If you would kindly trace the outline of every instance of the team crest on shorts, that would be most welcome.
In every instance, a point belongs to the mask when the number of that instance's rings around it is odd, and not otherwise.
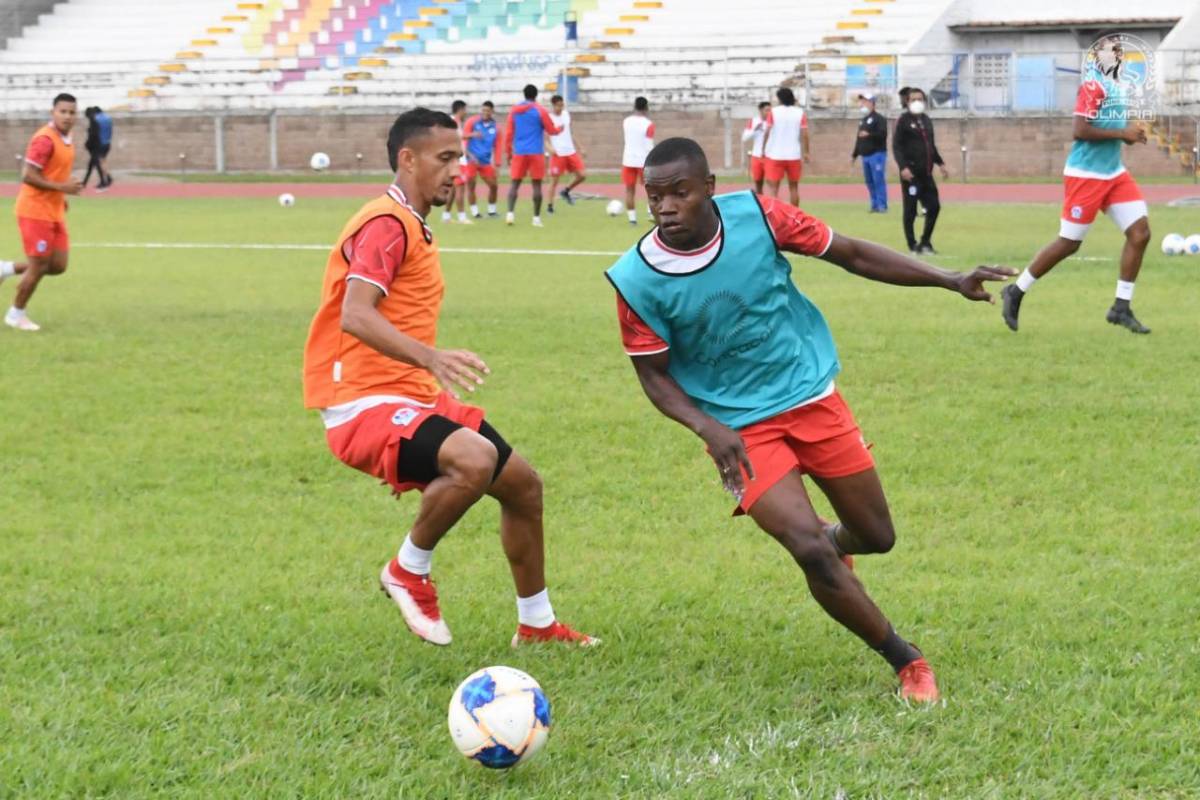
[[[36,245],[36,249],[38,253],[45,253],[48,249],[48,240],[39,240]]]
[[[404,408],[395,412],[392,418],[392,424],[402,427],[409,425],[420,414],[417,410],[410,408]]]
[[[1083,211],[1082,207],[1078,205],[1074,205],[1070,210],[1071,217],[1074,219],[1079,219],[1082,217]]]

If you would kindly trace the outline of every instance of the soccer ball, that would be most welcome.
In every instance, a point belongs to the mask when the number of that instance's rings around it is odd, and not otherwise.
[[[1169,233],[1163,238],[1161,246],[1162,252],[1167,255],[1180,255],[1184,253],[1186,240],[1182,235],[1175,233]]]
[[[624,205],[621,201],[614,199],[609,202],[606,207],[606,213],[610,216],[614,217],[619,216],[624,209]]]
[[[464,680],[455,691],[449,704],[448,721],[450,733],[455,745],[463,755],[493,769],[508,768],[533,757],[545,744],[551,724],[550,702],[539,685],[529,674],[504,666],[494,666],[479,670]]]
[[[295,203],[295,197],[290,193],[282,193],[278,199],[280,206],[287,208],[292,207]]]
[[[1184,252],[1189,255],[1200,255],[1200,234],[1192,234],[1185,239],[1184,248]]]
[[[311,156],[310,163],[311,168],[315,171],[323,171],[329,168],[331,161],[329,156],[323,152],[316,152]]]

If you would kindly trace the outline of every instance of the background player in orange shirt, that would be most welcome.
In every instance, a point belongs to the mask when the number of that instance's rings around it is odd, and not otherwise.
[[[346,225],[328,259],[320,305],[311,326],[304,356],[305,406],[321,410],[330,449],[346,464],[381,479],[397,493],[418,488],[423,494],[419,512],[397,555],[381,570],[381,588],[397,603],[410,630],[432,644],[447,645],[452,640],[429,575],[433,548],[464,513],[487,493],[501,505],[500,537],[517,589],[518,629],[511,642],[560,641],[589,645],[598,642],[555,620],[544,578],[542,482],[536,472],[485,419],[484,409],[458,402],[458,390],[473,391],[490,371],[472,351],[437,349],[436,328],[444,290],[438,249],[425,219],[432,206],[448,203],[459,175],[462,144],[455,119],[444,113],[418,107],[399,116],[388,134],[388,157],[396,176],[387,193],[365,205]]]
[[[43,276],[64,274],[68,264],[69,240],[66,223],[66,194],[78,195],[83,185],[71,176],[74,160],[74,148],[70,135],[76,120],[76,98],[63,92],[53,99],[51,120],[33,135],[26,152],[22,180],[15,208],[27,263],[0,261],[0,281],[17,274],[23,275],[4,322],[15,330],[36,331],[41,328],[26,315],[26,307]]]

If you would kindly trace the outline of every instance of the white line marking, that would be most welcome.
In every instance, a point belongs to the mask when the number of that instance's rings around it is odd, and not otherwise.
[[[192,242],[169,243],[157,242],[110,242],[108,243],[74,243],[75,248],[130,249],[199,249],[328,251],[332,247],[326,244],[266,243],[214,243]],[[441,253],[463,254],[539,255],[552,256],[600,256],[613,257],[623,255],[625,251],[553,250],[491,248],[448,248],[440,248]]]

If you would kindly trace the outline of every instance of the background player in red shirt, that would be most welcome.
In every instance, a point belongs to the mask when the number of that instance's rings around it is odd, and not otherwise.
[[[67,270],[69,239],[66,223],[66,195],[78,195],[82,188],[81,182],[71,176],[74,159],[74,148],[70,134],[76,121],[77,106],[75,97],[64,93],[54,97],[51,121],[33,135],[26,152],[21,185],[14,208],[28,263],[0,262],[0,282],[13,275],[22,274],[22,279],[10,308],[5,316],[5,323],[16,330],[36,331],[41,328],[27,316],[25,309],[43,276],[63,274]]]

